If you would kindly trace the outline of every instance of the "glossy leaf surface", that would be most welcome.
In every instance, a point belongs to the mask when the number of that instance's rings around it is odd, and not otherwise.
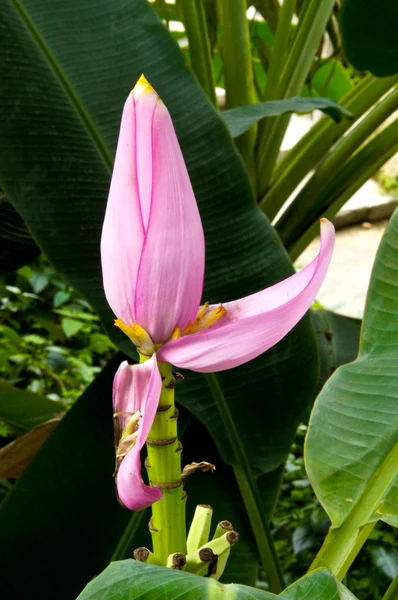
[[[355,531],[377,518],[395,519],[398,513],[398,381],[396,367],[398,356],[398,211],[391,219],[377,253],[366,303],[359,354],[355,361],[339,368],[326,384],[315,403],[306,444],[306,465],[311,482],[317,495],[330,517],[334,528],[329,537],[344,535],[355,541]],[[343,551],[349,551],[348,542]],[[327,554],[328,541],[324,547]]]
[[[289,600],[355,600],[355,596],[326,569],[320,569],[303,577],[287,588],[280,596]]]
[[[255,600],[268,600],[277,599],[276,595],[244,586],[234,584],[224,585],[210,578],[199,577],[191,574],[130,560],[113,563],[93,581],[88,584],[77,600],[110,600],[116,597],[120,600],[130,600],[141,598],[148,600],[168,600],[175,597],[181,600],[214,600],[218,599]]]

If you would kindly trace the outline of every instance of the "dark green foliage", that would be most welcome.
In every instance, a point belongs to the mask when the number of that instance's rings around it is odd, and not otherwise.
[[[40,250],[32,238],[27,228],[22,219],[4,195],[0,188],[0,275],[11,272],[36,257],[40,252]]]
[[[360,71],[369,71],[379,77],[389,76],[398,72],[398,41],[396,28],[398,20],[398,3],[394,0],[353,0],[343,0],[341,15],[341,28],[344,51],[349,61]]]

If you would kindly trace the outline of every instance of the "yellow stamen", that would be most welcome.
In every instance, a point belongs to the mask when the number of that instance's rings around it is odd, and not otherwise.
[[[209,304],[209,302],[205,302],[205,304],[200,307],[197,314],[196,319],[196,320],[200,320],[205,314],[208,308]]]
[[[194,329],[195,332],[201,331],[211,326],[215,323],[227,312],[225,308],[221,305],[212,310],[206,313],[198,322]]]
[[[178,339],[181,335],[180,327],[176,326],[173,331],[169,339],[170,340]]]
[[[193,322],[189,322],[187,326],[184,329],[182,333],[182,335],[186,336],[187,335],[191,334],[195,326],[196,320],[196,318]]]
[[[225,308],[221,305],[207,312],[209,304],[208,302],[200,307],[194,322],[190,322],[183,331],[183,335],[187,335],[199,332],[211,326],[216,322],[227,312]]]
[[[131,326],[125,324],[120,318],[115,320],[114,324],[124,332],[138,349],[140,353],[147,356],[151,356],[155,350],[155,346],[153,341],[149,334],[140,326],[136,323]]]

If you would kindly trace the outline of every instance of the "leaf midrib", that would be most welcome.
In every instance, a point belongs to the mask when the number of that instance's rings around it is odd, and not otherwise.
[[[71,84],[56,58],[41,35],[39,30],[19,0],[10,0],[21,19],[42,53],[52,71],[79,117],[85,127],[108,171],[112,172],[113,160],[111,154],[100,134],[96,128],[91,118],[76,91]]]

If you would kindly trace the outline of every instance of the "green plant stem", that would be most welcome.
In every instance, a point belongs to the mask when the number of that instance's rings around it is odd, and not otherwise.
[[[367,484],[364,491],[354,505],[348,517],[339,527],[332,527],[322,547],[308,571],[312,571],[320,567],[326,567],[340,580],[344,577],[349,567],[373,528],[374,524],[369,522],[379,507],[392,484],[397,473],[398,457],[398,444],[396,444]]]
[[[398,574],[393,580],[390,585],[386,592],[386,594],[384,595],[382,600],[396,600],[398,597]]]
[[[161,487],[163,497],[152,505],[152,518],[150,524],[154,554],[159,563],[165,565],[170,554],[177,552],[186,553],[185,501],[181,476],[181,447],[178,441],[177,428],[177,415],[174,399],[174,381],[171,365],[164,363],[158,363],[160,373],[162,377],[162,389],[157,413],[147,440],[147,450],[148,454],[146,465],[151,486]]]
[[[256,481],[248,464],[248,459],[234,421],[230,412],[225,398],[218,382],[216,375],[207,373],[205,376],[210,390],[216,402],[223,422],[227,430],[233,447],[235,451],[236,461],[233,467],[235,475],[246,509],[256,543],[262,565],[267,575],[270,592],[279,593],[285,588],[284,579],[268,524],[262,509],[262,501]]]
[[[278,93],[281,75],[289,48],[289,44],[291,40],[292,19],[294,15],[296,4],[296,0],[286,0],[283,4],[281,8],[276,31],[270,64],[267,74],[266,89],[265,87],[264,100],[270,101],[278,98]],[[257,150],[260,155],[263,149],[266,145],[268,137],[276,121],[277,117],[269,117],[261,120],[258,126]]]
[[[334,144],[352,125],[358,119],[398,81],[398,76],[386,78],[376,78],[368,74],[362,81],[350,90],[340,102],[344,106],[353,114],[353,120],[343,119],[338,125],[328,116],[322,117],[311,129],[276,166],[271,186],[260,202],[260,207],[272,221],[302,179],[317,165]]]
[[[319,198],[324,198],[327,203],[329,198],[321,193],[340,171],[344,165],[353,155],[368,137],[398,108],[398,89],[395,89],[386,97],[344,138],[340,142],[331,152],[317,169],[314,174],[299,193],[277,223],[277,228],[283,242],[287,243],[296,233],[298,228],[302,228],[311,217],[311,213],[320,214],[322,207],[319,202]]]
[[[275,37],[269,69],[267,75],[267,80],[264,97],[264,100],[272,100],[278,98],[278,91],[281,75],[289,48],[289,42],[291,37],[292,21],[294,15],[296,4],[296,0],[285,0],[281,8],[276,31]],[[259,142],[265,141],[260,138]],[[264,121],[265,125],[268,121]]]
[[[352,157],[319,196],[316,203],[316,211],[311,212],[311,218],[306,219],[304,223],[297,224],[296,230],[285,244],[290,256],[293,262],[297,258],[319,231],[319,218],[324,217],[332,219],[340,209],[363,184],[387,161],[398,151],[398,120],[396,120],[368,143]]]
[[[297,32],[289,51],[278,88],[278,98],[282,99],[291,96],[299,95],[309,71],[315,54],[336,0],[324,0],[320,2],[316,0],[310,0],[308,6],[300,20]],[[258,186],[261,196],[265,193],[270,184],[282,141],[292,115],[282,115],[275,118],[266,138],[262,138],[258,148]]]
[[[249,30],[246,14],[247,4],[246,0],[219,0],[220,15],[222,24],[221,33],[221,45],[224,73],[226,96],[226,108],[233,108],[255,103],[255,91],[253,81],[252,58]],[[252,185],[254,188],[254,148],[257,128],[254,126],[238,138],[235,142],[248,170]]]
[[[215,82],[206,19],[205,13],[202,0],[179,0],[179,5],[181,5],[185,28],[189,42],[189,48],[192,68],[202,88],[213,105],[217,107],[217,100],[215,90]]]

